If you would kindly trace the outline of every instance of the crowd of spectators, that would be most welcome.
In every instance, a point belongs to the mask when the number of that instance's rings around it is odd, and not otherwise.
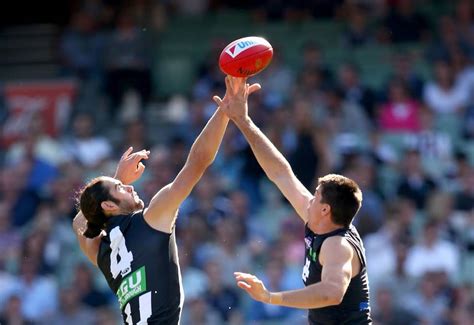
[[[57,137],[48,136],[40,119],[34,119],[25,138],[4,149],[0,170],[0,324],[115,324],[120,323],[118,303],[99,272],[89,264],[79,250],[70,222],[76,213],[74,194],[92,177],[103,174],[111,175],[122,152],[130,146],[152,150],[143,177],[133,185],[145,203],[163,186],[172,181],[185,162],[191,144],[215,109],[212,94],[224,95],[223,78],[216,65],[204,62],[190,95],[157,102],[153,96],[151,41],[141,32],[144,26],[157,29],[167,28],[163,18],[169,15],[197,15],[221,8],[244,8],[257,19],[282,20],[332,18],[342,20],[347,26],[341,37],[341,46],[350,48],[373,44],[417,42],[425,48],[423,59],[433,68],[429,78],[418,74],[410,57],[400,54],[393,63],[395,74],[376,90],[362,83],[361,71],[352,61],[333,68],[324,63],[325,48],[310,42],[301,50],[298,69],[290,68],[277,52],[271,65],[251,81],[261,82],[263,89],[249,99],[250,115],[289,161],[304,185],[313,192],[318,176],[334,171],[352,178],[362,187],[364,202],[355,222],[365,242],[373,317],[377,324],[472,324],[474,313],[474,122],[474,4],[467,0],[456,1],[453,12],[448,12],[432,23],[414,5],[427,6],[437,1],[385,0],[371,1],[329,0],[307,1],[260,1],[263,6],[254,6],[252,1],[136,1],[119,11],[114,1],[83,1],[64,30],[57,48],[64,75],[77,77],[80,89],[68,129]],[[254,272],[271,291],[302,287],[301,273],[304,256],[304,226],[276,188],[268,181],[238,129],[230,123],[216,160],[180,209],[176,228],[185,298],[182,324],[306,324],[306,311],[261,304],[244,296],[234,283],[233,271]],[[105,117],[100,118],[98,107],[105,107]],[[159,123],[146,117],[159,115]]]

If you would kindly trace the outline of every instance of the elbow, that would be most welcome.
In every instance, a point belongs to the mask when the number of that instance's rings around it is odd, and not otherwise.
[[[328,307],[329,306],[337,305],[341,304],[344,297],[345,292],[344,291],[342,288],[338,288],[334,287],[328,290],[325,298]]]
[[[334,295],[328,295],[327,298],[327,306],[332,306],[341,304],[343,299],[343,295],[336,294]]]

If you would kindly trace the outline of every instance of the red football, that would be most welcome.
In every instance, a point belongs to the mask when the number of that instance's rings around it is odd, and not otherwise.
[[[219,67],[224,73],[235,77],[249,77],[255,75],[267,67],[273,56],[273,49],[270,43],[262,37],[257,37],[253,36],[238,39],[232,42],[223,49],[219,59]]]

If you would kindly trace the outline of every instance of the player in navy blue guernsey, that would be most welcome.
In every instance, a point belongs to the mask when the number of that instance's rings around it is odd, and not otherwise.
[[[218,108],[192,146],[185,165],[172,182],[158,191],[146,208],[131,184],[141,176],[145,168],[141,160],[148,158],[149,152],[145,150],[133,153],[131,148],[125,152],[119,163],[115,177],[98,177],[85,186],[79,197],[80,210],[72,223],[81,248],[93,264],[97,265],[106,278],[109,286],[116,295],[121,309],[124,323],[128,325],[137,324],[179,324],[184,297],[181,282],[175,236],[175,222],[180,204],[188,196],[207,168],[213,161],[224,134],[229,118]],[[224,98],[233,98],[242,80],[226,77],[227,92]],[[251,86],[248,93],[257,90],[261,87],[257,84]]]
[[[362,203],[362,194],[357,184],[352,180],[340,175],[331,174],[320,178],[314,194],[310,193],[296,177],[286,159],[257,127],[248,115],[247,98],[247,89],[243,89],[237,97],[221,99],[215,99],[219,106],[239,128],[249,143],[256,158],[271,181],[273,181],[292,205],[305,224],[305,239],[306,251],[302,277],[305,287],[291,291],[269,292],[261,281],[253,275],[239,272],[235,273],[237,284],[256,300],[266,303],[309,310],[308,316],[310,324],[367,324],[371,323],[365,253],[362,241],[352,222]]]

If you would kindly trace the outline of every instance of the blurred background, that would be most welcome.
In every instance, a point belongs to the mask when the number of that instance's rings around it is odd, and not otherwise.
[[[0,324],[119,324],[119,304],[96,269],[89,264],[79,250],[70,224],[75,214],[75,193],[91,178],[103,174],[112,175],[122,152],[128,147],[152,150],[144,176],[134,185],[146,204],[157,190],[172,180],[183,165],[192,142],[215,110],[212,94],[224,95],[224,77],[217,64],[221,49],[236,38],[253,35],[266,37],[274,47],[275,57],[267,69],[249,81],[262,83],[263,91],[250,97],[250,115],[290,162],[297,176],[312,193],[318,176],[337,171],[359,182],[365,198],[355,223],[365,241],[373,316],[377,324],[473,324],[474,314],[474,64],[474,1],[465,0],[314,0],[310,1],[258,0],[133,0],[17,1],[1,13],[0,32]],[[259,304],[251,300],[234,285],[233,271],[251,272],[261,277],[269,290],[284,290],[302,287],[301,274],[304,256],[303,224],[259,167],[241,133],[230,124],[215,162],[180,209],[177,231],[181,267],[186,298],[181,324],[306,324],[306,311]]]

